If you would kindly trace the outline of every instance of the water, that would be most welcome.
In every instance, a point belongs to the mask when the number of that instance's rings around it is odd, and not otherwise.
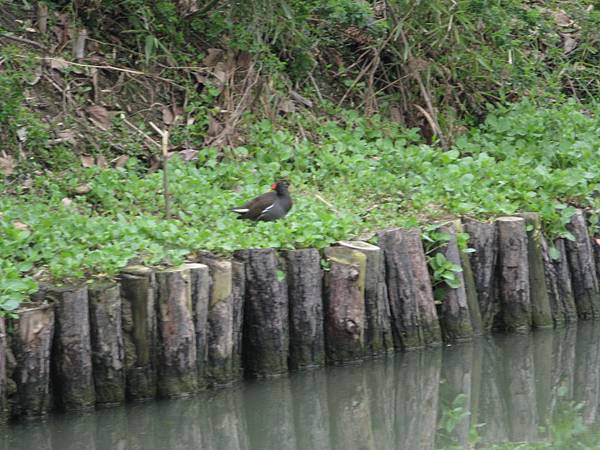
[[[370,361],[360,366],[332,368],[294,374],[287,378],[248,382],[236,388],[204,393],[192,399],[154,402],[104,410],[81,416],[55,414],[44,423],[10,425],[0,449],[112,450],[141,449],[148,450],[205,449],[238,450],[402,449],[469,448],[469,442],[477,441],[479,449],[503,442],[553,442],[544,448],[596,448],[599,437],[587,428],[599,421],[600,365],[600,324],[585,323],[576,328],[539,332],[526,336],[495,336],[468,344],[397,355],[384,360]]]

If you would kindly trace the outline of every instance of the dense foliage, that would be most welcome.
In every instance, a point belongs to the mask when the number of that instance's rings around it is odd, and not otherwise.
[[[416,130],[404,130],[377,117],[367,119],[351,111],[340,111],[322,124],[306,123],[319,138],[314,142],[301,139],[284,127],[276,128],[267,120],[250,125],[252,131],[249,145],[226,150],[224,155],[209,147],[199,154],[199,161],[185,162],[173,157],[170,172],[174,219],[164,220],[161,172],[146,175],[135,159],[120,169],[86,168],[58,177],[52,174],[34,178],[31,187],[18,187],[17,195],[0,197],[0,226],[6,239],[0,240],[0,299],[6,310],[34,289],[29,277],[78,278],[92,274],[109,276],[134,259],[148,264],[179,263],[184,256],[200,249],[227,253],[239,248],[262,247],[323,247],[338,240],[388,226],[413,226],[460,215],[484,217],[528,211],[541,213],[548,235],[570,237],[564,226],[578,205],[600,210],[600,199],[594,195],[600,185],[600,110],[581,111],[575,102],[541,109],[528,102],[491,111],[484,125],[459,140],[454,148],[446,152],[421,142]],[[290,215],[279,222],[253,224],[237,220],[228,209],[261,192],[279,175],[290,179],[295,205]],[[77,196],[81,185],[90,187],[88,192]],[[291,119],[296,123],[307,120],[299,115]]]

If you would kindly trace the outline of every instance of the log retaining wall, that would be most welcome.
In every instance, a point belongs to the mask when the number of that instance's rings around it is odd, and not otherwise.
[[[199,390],[234,383],[245,377],[280,377],[288,371],[333,364],[359,363],[365,358],[468,339],[497,330],[525,334],[533,328],[557,327],[578,320],[592,319],[600,316],[600,242],[588,235],[584,213],[578,210],[568,227],[575,240],[548,241],[543,235],[536,214],[499,218],[494,222],[454,221],[440,228],[451,239],[437,250],[453,263],[462,266],[457,289],[446,287],[441,303],[434,300],[431,279],[419,230],[396,229],[379,232],[376,244],[346,240],[321,252],[314,249],[293,250],[255,249],[237,251],[231,260],[206,253],[182,267],[157,270],[138,266],[129,267],[113,282],[44,287],[10,319],[0,319],[0,420],[41,418],[53,409],[71,411],[156,398],[190,396]],[[470,254],[459,252],[456,233],[469,232],[469,246],[476,250]]]

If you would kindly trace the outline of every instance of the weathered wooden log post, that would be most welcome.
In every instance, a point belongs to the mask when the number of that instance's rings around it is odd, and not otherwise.
[[[286,261],[289,304],[290,336],[289,364],[291,369],[299,369],[322,366],[325,360],[324,322],[323,315],[322,281],[323,277],[320,254],[316,249],[287,250],[283,254]]]
[[[250,249],[237,251],[234,256],[245,263],[246,283],[244,314],[243,360],[244,368],[251,376],[260,377],[272,376],[286,373],[288,368],[289,338],[289,327],[288,320],[289,316],[286,275],[274,249]]]
[[[444,294],[439,311],[439,317],[443,339],[447,342],[457,342],[470,340],[473,335],[473,331],[464,280],[462,272],[455,272],[459,285],[456,289],[446,285],[445,287]],[[458,266],[461,266],[460,252],[458,246],[456,234],[456,227],[454,223],[449,223],[442,226],[437,230],[448,235],[449,239],[438,251],[442,253],[448,261]]]
[[[530,296],[532,316],[532,323],[535,328],[549,328],[553,326],[552,312],[548,293],[548,289],[545,276],[542,243],[543,238],[541,221],[538,213],[525,213],[520,215],[525,219],[527,234],[527,249],[529,269],[529,274]]]
[[[125,376],[123,335],[121,313],[122,315],[122,305],[119,285],[115,283],[96,283],[88,287],[92,357],[94,381],[97,403],[107,405],[119,404],[125,402]]]
[[[486,223],[468,219],[463,219],[464,230],[469,234],[469,247],[474,249],[475,251],[469,254],[469,258],[474,278],[480,312],[482,323],[482,332],[489,333],[493,328],[500,310],[500,301],[497,290],[497,282],[496,273],[498,253],[497,234],[497,229],[495,223]]]
[[[194,263],[189,263],[184,266],[190,271],[190,283],[193,318],[196,342],[196,356],[198,384],[199,389],[206,387],[206,365],[208,350],[207,336],[208,328],[208,310],[210,290],[210,275],[208,266],[204,264]]]
[[[156,346],[157,342],[156,303],[156,283],[154,273],[152,269],[140,266],[132,266],[125,269],[120,277],[122,302],[122,319],[125,355],[126,381],[126,397],[131,400],[147,400],[156,397]]]
[[[232,330],[233,334],[232,361],[232,370],[233,374],[236,379],[242,379],[243,375],[242,349],[243,341],[244,310],[246,277],[245,276],[245,267],[243,263],[238,261],[232,261],[232,292],[233,314]]]
[[[16,394],[13,402],[12,415],[29,419],[47,414],[50,401],[49,395],[50,375],[50,360],[55,324],[54,304],[47,305],[23,304],[17,312],[17,318],[11,320],[12,332],[10,338],[10,346],[15,359],[15,367],[12,373],[12,379],[16,385]]]
[[[391,327],[391,317],[387,289],[385,282],[385,265],[383,251],[377,246],[361,241],[340,241],[339,245],[361,252],[367,257],[366,263],[365,284],[365,351],[367,355],[380,355],[394,350],[393,339]]]
[[[460,263],[463,270],[462,273],[465,290],[473,334],[477,336],[483,334],[483,325],[477,290],[469,253],[467,253],[461,249],[459,249]],[[465,233],[465,231],[461,220],[455,220],[453,223],[457,233]]]
[[[424,252],[421,241],[419,231],[415,229],[404,230],[395,229],[379,232],[379,245],[384,252],[386,271],[386,277],[392,322],[392,328],[395,346],[404,350],[415,349],[426,345],[431,346],[441,345],[441,334],[435,306],[431,284]]]
[[[64,411],[77,411],[93,408],[95,403],[95,393],[93,375],[90,331],[88,290],[85,286],[48,287],[44,296],[55,303],[55,329],[52,353],[53,391],[58,404]]]
[[[210,297],[208,309],[207,354],[206,375],[210,385],[224,385],[232,382],[235,378],[233,367],[234,335],[234,312],[232,282],[232,265],[230,261],[208,254],[201,257],[201,262],[209,267],[211,279]]]
[[[585,217],[583,211],[577,210],[566,227],[574,237],[575,241],[567,240],[565,242],[571,275],[573,292],[577,309],[578,317],[585,320],[600,317],[600,290],[595,268],[593,252],[590,239],[588,235]]]
[[[519,217],[501,217],[496,220],[498,231],[498,243],[499,253],[498,257],[499,271],[499,290],[502,308],[501,315],[504,329],[521,333],[529,332],[532,325],[532,313],[531,308],[526,228],[524,219]]]
[[[168,398],[189,396],[197,390],[197,359],[196,340],[192,304],[190,278],[190,270],[184,267],[178,267],[156,272],[158,313],[157,322],[159,348],[158,361],[158,392],[160,396]]]
[[[548,244],[542,235],[542,252],[546,282],[553,319],[555,326],[559,326],[577,321],[577,312],[573,295],[570,272],[567,257],[565,244],[563,239],[559,239],[555,240],[554,245],[558,253],[556,260],[551,258]]]
[[[6,367],[8,347],[6,329],[6,325],[4,317],[0,317],[0,426],[5,423],[8,417],[8,403],[7,390],[8,386],[7,371],[7,367]]]
[[[366,263],[367,257],[362,253],[346,247],[332,247],[325,250],[324,255],[329,267],[325,274],[324,284],[325,338],[325,344],[327,360],[334,364],[346,363],[356,361],[361,361],[364,355],[365,303],[365,285]]]

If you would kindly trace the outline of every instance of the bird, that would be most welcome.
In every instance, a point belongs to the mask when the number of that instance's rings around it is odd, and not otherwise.
[[[274,221],[282,218],[287,215],[293,204],[292,199],[288,191],[288,184],[284,179],[272,184],[270,191],[259,196],[249,201],[243,205],[232,209],[231,211],[239,214],[238,219],[245,219],[253,221]]]

